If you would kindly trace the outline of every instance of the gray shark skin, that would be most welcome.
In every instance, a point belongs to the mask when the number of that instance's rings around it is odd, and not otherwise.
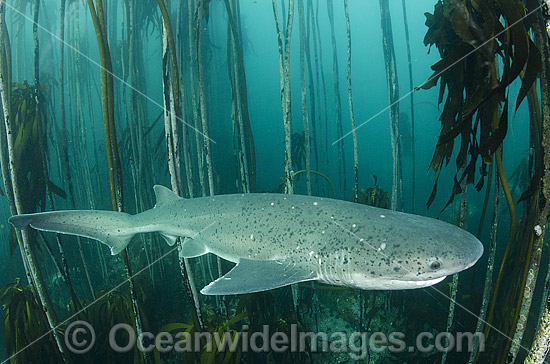
[[[237,264],[233,269],[201,290],[204,295],[241,294],[268,290],[304,281],[317,281],[333,285],[378,290],[410,289],[430,286],[443,280],[446,276],[460,272],[474,265],[483,253],[483,246],[473,235],[453,225],[426,217],[381,209],[344,201],[310,196],[274,194],[238,194],[186,199],[181,198],[165,187],[154,186],[158,202],[154,208],[135,215],[106,211],[62,211],[13,216],[9,220],[18,230],[30,226],[39,230],[75,235],[95,239],[109,246],[113,255],[123,250],[137,233],[160,232],[171,247],[179,236],[184,238],[179,255],[190,259],[210,252]]]

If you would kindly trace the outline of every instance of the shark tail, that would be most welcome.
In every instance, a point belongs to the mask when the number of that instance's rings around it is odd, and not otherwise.
[[[20,230],[24,229],[29,226],[39,230],[79,236],[97,240],[109,247],[112,255],[118,254],[126,248],[137,231],[133,216],[122,212],[106,211],[90,211],[73,210],[69,211],[58,211],[30,214],[17,215],[10,218],[9,221],[14,227]]]

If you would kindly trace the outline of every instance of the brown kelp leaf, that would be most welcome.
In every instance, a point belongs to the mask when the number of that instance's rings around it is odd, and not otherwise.
[[[454,141],[452,141],[444,145],[436,146],[432,159],[430,163],[429,168],[437,171],[442,164],[445,158],[445,164],[449,164],[449,159],[452,154],[453,147],[454,145]]]
[[[445,93],[446,88],[448,87],[450,88],[448,80],[448,77],[442,77],[441,79],[440,88],[438,96],[438,105],[440,105],[443,101],[443,100]]]
[[[540,52],[534,43],[529,39],[529,53],[527,63],[521,85],[516,102],[516,112],[529,90],[536,80],[540,71],[541,67],[541,56]]]
[[[439,219],[439,215],[454,201],[455,195],[456,194],[452,193],[449,199],[445,205],[439,213],[438,217]]]
[[[538,188],[539,188],[540,178],[540,173],[536,172],[535,173],[534,177],[530,179],[528,187],[521,195],[517,202],[517,204],[524,201],[530,200],[533,195]]]
[[[486,77],[482,82],[478,83],[475,90],[472,95],[467,95],[464,105],[462,109],[462,114],[464,118],[474,113],[482,102],[486,99],[486,92],[489,87],[489,77]]]
[[[463,175],[462,175],[460,180],[461,184],[465,177],[466,179],[466,184],[473,184],[474,182],[475,172],[475,168],[477,160],[477,155],[476,153],[472,153],[472,158],[470,158],[470,161],[465,170]]]
[[[486,43],[481,50],[488,58],[496,51],[492,48],[496,45],[498,46],[497,42],[491,39],[491,37],[487,37],[488,34],[494,34],[499,32],[495,32],[495,28],[501,24],[495,16],[494,11],[491,7],[490,3],[485,0],[481,1],[475,2],[472,1],[473,8],[480,13],[483,14],[483,22],[478,23],[472,26],[481,26],[481,29],[476,29],[476,36],[480,37],[479,42],[482,44]]]
[[[491,156],[489,150],[487,146],[489,137],[493,129],[493,120],[494,116],[497,111],[498,103],[495,97],[488,99],[484,104],[480,105],[479,109],[476,115],[476,131],[478,126],[480,130],[479,133],[479,153],[484,159],[485,163],[490,163]]]
[[[428,12],[425,12],[424,14],[426,18],[425,24],[429,29],[426,34],[423,41],[425,46],[430,46],[436,43],[436,37],[434,37],[435,28],[434,30],[435,23],[435,19],[434,15]]]
[[[514,0],[499,0],[503,12],[503,16],[506,20],[506,23],[509,27],[506,32],[511,38],[511,42],[508,43],[509,50],[512,62],[509,72],[507,74],[509,80],[513,80],[518,77],[528,59],[529,47],[528,38],[528,34],[526,31],[522,20],[524,16],[523,10],[523,6]],[[513,56],[511,53],[512,44],[513,46]],[[504,76],[502,80],[506,80]]]
[[[477,192],[480,192],[484,185],[485,178],[483,177],[486,177],[482,175],[479,180],[477,184],[476,183],[475,188]],[[485,165],[484,163],[483,165]]]
[[[508,100],[506,100],[502,112],[499,122],[498,128],[492,132],[487,141],[487,148],[490,154],[492,154],[499,148],[507,133],[508,123]]]
[[[54,194],[64,199],[68,198],[67,197],[67,195],[65,191],[61,188],[56,185],[51,181],[47,181],[48,187],[49,190]]]
[[[487,164],[483,163],[482,164],[479,169],[481,176],[478,182],[475,186],[477,192],[480,192],[484,185],[485,178],[488,174],[487,169]]]
[[[460,182],[457,178],[457,175],[455,175],[454,179],[454,183],[452,191],[453,195],[457,195],[463,192],[462,189],[461,184],[461,182],[463,178],[462,176]]]
[[[466,164],[470,143],[470,137],[472,124],[471,123],[472,118],[470,117],[465,119],[466,122],[461,133],[461,140],[460,149],[458,154],[456,158],[456,162],[457,170],[459,170]]]
[[[464,173],[463,175],[460,179],[460,181],[457,179],[457,175],[454,176],[454,183],[451,195],[449,199],[439,214],[440,214],[453,202],[455,197],[463,192],[461,185],[462,181],[464,177]]]
[[[454,50],[439,61],[432,65],[431,69],[436,72],[441,72],[449,70],[452,67],[456,67],[465,60],[465,56],[473,49],[466,44],[460,44]]]
[[[435,198],[437,191],[438,182],[440,174],[437,175],[439,176],[437,176],[431,193],[427,202],[427,208],[429,208],[433,202]]]
[[[14,251],[18,248],[18,245],[16,235],[13,226],[10,227],[8,242],[9,240],[9,250],[10,256],[13,256]]]
[[[440,77],[440,75],[438,72],[434,72],[430,78],[419,87],[426,90],[431,88],[437,85],[437,83]]]
[[[434,171],[438,170],[442,163],[443,157],[443,153],[444,155],[442,148],[436,146],[436,148],[432,157],[432,159],[429,166],[429,169],[433,169]]]
[[[437,143],[437,145],[444,145],[454,140],[457,136],[461,134],[466,126],[470,123],[471,123],[471,117],[469,118],[464,118],[459,122],[453,126],[450,130],[444,133],[442,132],[439,137]]]
[[[519,105],[536,79],[540,67],[538,51],[532,44],[529,33],[531,20],[522,18],[525,14],[524,4],[515,0],[484,1],[480,0],[440,1],[435,5],[433,14],[426,15],[426,24],[429,28],[424,40],[426,45],[436,45],[442,59],[431,67],[434,73],[422,87],[428,89],[439,83],[438,105],[444,105],[440,115],[441,130],[430,165],[439,174],[445,159],[447,165],[454,156],[453,151],[454,141],[461,135],[460,147],[455,160],[460,172],[455,175],[455,188],[447,206],[458,193],[456,181],[460,181],[461,185],[477,183],[475,188],[480,190],[484,185],[487,164],[492,163],[493,155],[501,145],[507,134],[508,120],[508,87],[519,75],[522,70],[530,72],[523,81],[517,101]],[[480,171],[482,177],[477,180],[477,160],[482,159]],[[436,183],[428,204],[432,204],[437,188]],[[495,69],[496,64],[502,71]],[[500,109],[503,115],[498,117]]]
[[[470,30],[470,15],[468,10],[464,3],[456,2],[450,17],[450,21],[453,29],[455,33],[460,37],[463,42],[470,44],[475,43],[475,39]]]
[[[434,7],[434,14],[432,14],[427,12],[424,14],[426,17],[425,25],[429,28],[424,38],[424,45],[430,47],[434,44],[438,44],[444,33],[444,24],[447,23],[443,14],[443,4],[437,3]]]

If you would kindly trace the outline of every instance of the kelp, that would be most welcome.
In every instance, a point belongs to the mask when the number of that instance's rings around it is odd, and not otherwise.
[[[421,87],[428,90],[440,82],[438,103],[444,105],[440,116],[441,132],[429,167],[437,172],[451,161],[455,141],[460,135],[459,151],[455,161],[458,171],[455,176],[455,186],[447,206],[453,201],[455,195],[462,192],[460,183],[474,184],[478,192],[483,187],[488,165],[501,146],[507,134],[509,95],[506,88],[519,77],[521,70],[525,72],[515,104],[517,109],[536,79],[541,66],[539,51],[529,36],[530,24],[522,4],[514,0],[498,0],[490,2],[466,0],[462,1],[440,1],[435,5],[433,14],[426,13],[426,24],[429,28],[424,39],[425,46],[436,46],[442,59],[430,67],[435,72]],[[437,187],[437,178],[428,203],[428,208],[433,201]],[[474,182],[479,167],[480,178]],[[502,72],[497,70],[502,64]],[[476,165],[481,159],[481,166]],[[497,113],[502,110],[500,118]]]
[[[383,50],[388,94],[388,102],[390,129],[390,138],[392,161],[392,184],[390,202],[390,209],[398,211],[403,211],[403,187],[402,164],[402,154],[399,141],[400,132],[399,121],[399,85],[397,67],[393,37],[390,8],[388,0],[379,0],[380,4],[382,35]]]
[[[296,351],[290,350],[285,350],[281,352],[270,351],[267,355],[267,363],[294,363],[299,364],[308,362],[312,364],[312,353],[311,348],[307,340],[304,342],[305,346]],[[289,314],[269,325],[270,331],[270,338],[277,333],[282,333],[286,337],[292,337],[293,327],[294,327],[299,336],[307,330],[299,318],[292,314]],[[315,345],[318,343],[311,343]]]
[[[49,180],[45,181],[46,152],[47,148],[46,137],[44,132],[47,121],[45,110],[41,109],[37,114],[36,110],[35,87],[26,83],[21,84],[15,83],[11,92],[12,99],[11,103],[15,134],[15,164],[17,169],[20,188],[22,192],[24,212],[28,213],[37,211],[37,209],[44,210],[46,203],[46,190],[50,189],[53,193],[63,198],[67,197],[66,193],[59,187]],[[39,100],[44,101],[40,104],[45,104],[45,99],[42,92],[38,92]]]
[[[101,72],[101,96],[105,138],[105,143],[111,200],[113,211],[124,212],[124,195],[122,173],[122,167],[118,145],[115,123],[114,100],[115,102],[113,79],[111,55],[107,38],[105,22],[105,14],[102,1],[87,0],[90,14],[93,23],[100,56]],[[126,271],[126,275],[130,290],[132,303],[132,310],[135,317],[136,332],[140,341],[143,339],[140,336],[143,331],[142,324],[141,311],[137,300],[130,261],[126,249],[122,251],[122,257]],[[146,361],[148,360],[148,352],[142,352],[143,356]]]
[[[248,294],[240,296],[236,308],[238,315],[246,314],[249,325],[249,337],[254,332],[260,332],[264,330],[266,326],[269,328],[269,338],[278,333],[282,333],[287,337],[306,332],[305,325],[301,319],[301,315],[297,314],[294,306],[285,311],[283,306],[281,306],[281,302],[288,301],[292,299],[291,289],[284,289],[280,291],[281,295],[277,297],[270,291]],[[311,349],[306,340],[304,350],[295,351],[291,350],[258,352],[248,352],[245,360],[256,363],[262,362],[271,363],[300,363],[311,362]],[[305,309],[311,309],[312,305],[312,292],[301,290],[298,299],[299,307]],[[311,284],[305,284],[304,288],[311,288]]]
[[[22,36],[22,32],[24,31],[24,27],[26,20],[23,14],[25,14],[32,9],[33,4],[34,0],[15,0],[12,5],[16,9],[19,11],[13,11],[10,15],[13,20],[14,27],[16,31],[14,35],[18,38]]]
[[[388,193],[379,186],[377,176],[376,174],[372,174],[374,181],[374,186],[366,189],[360,189],[357,198],[355,202],[375,207],[389,209],[389,197]],[[351,195],[350,201],[354,202],[354,195]]]
[[[239,300],[236,309],[237,313],[247,312],[250,325],[252,329],[257,329],[261,328],[261,325],[267,323],[275,321],[276,303],[274,295],[271,291],[266,291],[264,292],[252,293],[239,296]]]
[[[3,323],[3,340],[5,344],[8,360],[10,364],[21,363],[58,363],[63,361],[57,349],[56,344],[51,333],[43,338],[50,330],[46,316],[42,308],[37,302],[34,297],[32,286],[22,286],[19,278],[14,282],[6,285],[0,289],[0,302],[5,315]],[[30,345],[39,339],[41,340],[40,345]]]
[[[336,198],[336,193],[334,185],[330,179],[324,174],[314,170],[310,170],[310,173],[318,176],[324,179],[329,185],[331,189],[333,198]],[[293,179],[296,178],[296,180],[293,180],[294,183],[297,182],[297,178],[299,175],[308,172],[305,170],[300,170],[293,173]]]
[[[305,132],[304,131],[300,132],[296,132],[292,133],[291,138],[291,149],[292,165],[295,170],[299,170],[303,169],[306,162],[306,141]]]
[[[10,91],[11,99],[11,109],[13,117],[14,143],[14,164],[22,199],[23,212],[29,213],[46,210],[47,190],[63,198],[67,197],[66,193],[58,186],[45,177],[49,176],[46,171],[47,165],[46,155],[47,147],[47,139],[45,133],[48,121],[45,110],[41,107],[37,113],[35,94],[35,87],[26,83],[14,83]],[[10,252],[12,255],[17,245],[14,232],[10,231],[9,241],[10,245]],[[41,105],[46,105],[44,93],[40,89],[37,95]]]
[[[304,11],[303,0],[298,0],[299,27],[300,41],[300,75],[301,93],[302,115],[304,132],[305,150],[305,159],[306,181],[307,191],[308,195],[312,195],[311,186],[311,160],[310,156],[311,154],[310,131],[309,129],[310,121],[313,127],[315,124],[314,114],[311,121],[309,119],[306,87],[305,76],[305,52],[309,53],[309,45],[306,50],[305,18]],[[315,129],[313,129],[313,139],[316,136]],[[312,78],[310,74],[310,83]],[[311,71],[311,66],[309,68]]]
[[[256,192],[256,163],[255,146],[252,131],[249,113],[247,90],[247,82],[244,63],[242,31],[241,24],[241,19],[238,0],[234,5],[233,1],[225,0],[224,2],[228,16],[228,26],[231,32],[228,32],[228,69],[230,77],[233,81],[232,88],[232,99],[235,110],[235,114],[237,123],[236,127],[240,146],[239,151],[242,162],[242,174],[243,185],[247,191]],[[230,50],[232,57],[232,62],[229,59]],[[234,70],[230,70],[231,62]],[[231,47],[229,44],[231,38]]]
[[[531,29],[537,34],[535,18],[530,16],[538,10],[538,3],[528,1],[526,9],[523,2],[512,0],[499,0],[491,2],[465,1],[456,2],[440,1],[435,7],[434,14],[426,14],[428,30],[424,41],[427,46],[436,45],[443,59],[431,67],[436,72],[422,87],[427,89],[435,86],[440,80],[439,103],[445,103],[440,118],[442,129],[430,166],[437,173],[450,162],[455,139],[460,135],[460,148],[456,157],[457,173],[454,178],[454,187],[446,207],[451,203],[456,195],[463,192],[464,184],[474,184],[478,168],[475,164],[481,159],[479,170],[481,176],[475,186],[478,191],[483,188],[488,164],[494,163],[510,212],[510,230],[507,244],[498,275],[492,290],[492,302],[487,312],[487,322],[489,326],[499,317],[499,330],[514,340],[499,343],[498,353],[491,353],[491,360],[499,362],[513,362],[518,354],[521,341],[524,335],[541,258],[543,228],[546,216],[547,200],[543,195],[548,192],[544,185],[544,165],[542,161],[544,141],[535,82],[542,68],[541,53],[531,38]],[[502,146],[508,127],[508,109],[514,105],[507,87],[516,80],[521,84],[515,103],[515,112],[527,96],[529,102],[531,147],[529,181],[518,202],[526,201],[519,232],[515,233],[515,209],[512,195],[503,171]],[[541,75],[541,94],[547,93],[547,83]],[[437,188],[437,178],[427,206],[433,202]],[[489,331],[489,327],[485,327],[485,336]],[[508,257],[519,257],[511,261]]]
[[[333,0],[327,0],[327,13],[329,21],[331,33],[332,55],[333,55],[332,64],[333,81],[334,89],[333,93],[334,95],[334,102],[336,114],[336,129],[338,145],[338,151],[339,171],[341,169],[339,185],[340,189],[344,191],[344,195],[346,195],[347,187],[347,179],[345,155],[345,150],[343,141],[342,114],[342,107],[340,93],[338,56],[336,37],[334,22],[334,7]]]
[[[96,362],[99,360],[110,363],[119,362],[133,363],[135,364],[144,363],[144,358],[137,345],[133,346],[132,350],[122,353],[113,350],[109,342],[110,338],[110,333],[113,327],[118,324],[128,324],[136,333],[136,318],[134,314],[132,298],[129,293],[122,292],[117,290],[113,290],[109,292],[98,292],[99,299],[92,304],[86,304],[87,308],[81,314],[81,318],[87,322],[93,327],[96,334],[97,341],[86,357]],[[122,346],[128,342],[129,338],[126,330],[122,329],[117,331],[116,342]],[[140,318],[144,331],[149,329],[147,317],[140,309]]]
[[[318,176],[325,180],[331,188],[332,196],[334,198],[336,198],[336,191],[334,185],[330,179],[324,174],[320,172],[314,170],[310,170],[311,174]],[[298,182],[299,176],[307,172],[305,169],[302,169],[292,173],[293,182],[292,180],[293,189],[297,182]],[[284,193],[286,184],[283,181],[274,192],[278,193]],[[316,191],[315,195],[320,196],[323,194],[318,191]],[[320,186],[315,186],[318,187]]]
[[[147,37],[151,34],[157,33],[161,29],[162,21],[158,11],[157,10],[158,5],[156,0],[139,0],[139,6],[134,7],[136,12],[135,16],[136,24],[136,29],[143,29],[143,34]],[[146,31],[150,28],[150,32]]]
[[[290,70],[290,46],[293,22],[294,0],[289,0],[289,7],[287,23],[286,27],[281,28],[278,12],[277,0],[272,0],[273,11],[276,25],[278,48],[279,52],[280,86],[280,91],[283,119],[283,123],[285,134],[285,160],[284,164],[285,182],[285,193],[293,194],[292,176],[292,126],[291,103]],[[284,2],[283,4],[283,12],[284,10]]]
[[[366,190],[361,188],[358,194],[358,198],[356,202],[375,207],[388,209],[389,205],[389,200],[388,193],[379,186],[374,186]],[[350,201],[354,201],[354,196],[351,197]]]
[[[9,43],[9,35],[7,30],[5,17],[6,9],[6,1],[0,1],[0,35],[3,45],[0,49],[0,92],[3,116],[3,126],[0,130],[2,135],[0,139],[0,154],[2,162],[3,178],[4,185],[8,190],[7,196],[11,214],[14,215],[25,211],[20,184],[19,172],[15,164],[16,158],[16,128],[14,124],[13,107],[11,93],[11,59]],[[44,280],[38,265],[35,253],[31,244],[31,238],[29,233],[25,230],[16,232],[17,239],[26,273],[28,282],[32,284],[45,315],[63,362],[70,362],[60,338],[55,330],[58,320],[50,298],[45,288]],[[38,1],[35,1],[34,6],[33,25],[35,86],[33,91],[35,103],[35,119],[39,116],[42,110],[39,101],[39,94],[38,39],[37,35]],[[49,181],[45,157],[43,155],[44,180]],[[43,154],[45,156],[44,141],[39,138]],[[41,123],[36,123],[38,128],[38,135],[42,135]],[[51,193],[49,196],[51,201]]]
[[[534,33],[537,40],[537,44],[541,47],[542,61],[543,66],[541,70],[541,104],[540,113],[536,116],[540,116],[540,130],[534,130],[535,137],[539,139],[536,146],[539,150],[538,157],[535,161],[535,167],[541,171],[535,173],[533,179],[538,175],[538,180],[531,183],[539,194],[537,212],[532,222],[533,231],[536,235],[533,244],[534,249],[538,249],[534,254],[529,270],[536,273],[539,267],[541,253],[548,215],[550,196],[550,175],[548,169],[550,162],[550,95],[549,91],[550,67],[550,48],[549,39],[544,35],[549,34],[549,10],[547,5],[544,9],[544,20],[540,13],[534,27]],[[550,298],[546,296],[546,301],[538,324],[538,328],[532,343],[532,347],[525,361],[526,364],[543,363],[547,357],[550,340]],[[524,288],[532,290],[531,285],[526,285]],[[532,299],[531,293],[527,299]]]
[[[408,21],[407,16],[406,1],[402,0],[403,17],[405,34],[405,38],[407,54],[410,95],[410,114],[411,118],[410,127],[410,144],[408,147],[406,142],[403,138],[403,133],[405,121],[405,116],[408,114],[401,113],[399,117],[400,137],[400,145],[403,155],[406,156],[408,151],[410,153],[412,160],[411,198],[411,212],[414,213],[415,209],[416,181],[416,173],[415,138],[415,128],[414,95],[413,91],[414,89],[411,52]]]
[[[346,23],[347,47],[347,75],[348,97],[349,107],[350,125],[353,143],[354,171],[354,186],[353,184],[354,201],[358,201],[359,185],[359,174],[358,167],[359,163],[358,158],[358,146],[354,113],[352,89],[352,72],[351,68],[352,52],[351,30],[349,13],[348,0],[344,0],[344,11]],[[384,20],[384,15],[390,15],[388,14],[382,14]],[[383,26],[383,33],[385,37],[384,28]]]
[[[159,332],[172,332],[179,331],[174,335],[177,340],[174,343],[178,350],[177,351],[182,353],[185,363],[202,364],[237,364],[241,362],[242,348],[238,332],[235,325],[247,317],[247,312],[240,312],[226,321],[219,316],[210,314],[204,319],[204,329],[198,328],[193,322],[187,323],[168,323],[161,328]],[[154,358],[155,364],[161,364],[161,356],[157,346],[155,346],[154,353]]]

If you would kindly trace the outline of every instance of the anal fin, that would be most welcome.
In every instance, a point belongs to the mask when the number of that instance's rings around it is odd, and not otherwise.
[[[310,269],[296,264],[295,262],[283,260],[258,260],[240,259],[236,266],[225,275],[212,282],[201,290],[201,293],[205,295],[222,295],[243,294],[270,290],[296,283],[313,280],[317,279],[317,274]]]

